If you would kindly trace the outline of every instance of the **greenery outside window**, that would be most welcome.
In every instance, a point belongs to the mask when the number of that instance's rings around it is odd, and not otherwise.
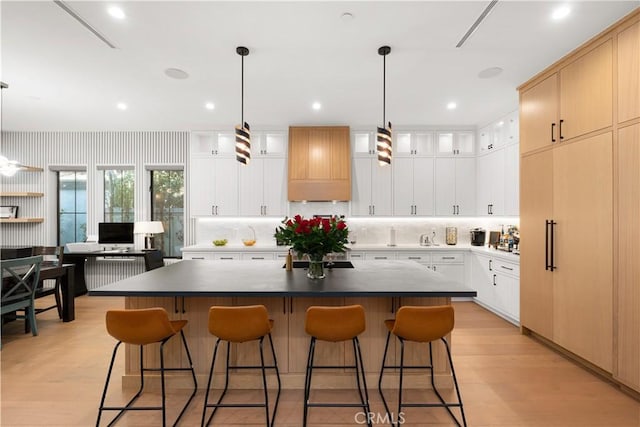
[[[155,247],[162,250],[165,257],[181,257],[181,249],[184,245],[184,174],[182,170],[152,170],[150,190],[151,194],[151,221],[161,221],[164,229],[164,233],[155,236]]]
[[[135,179],[134,170],[104,170],[104,222],[135,222],[134,211]]]
[[[57,185],[58,189],[57,193],[58,209],[57,221],[58,229],[58,245],[63,246],[68,243],[85,241],[87,229],[87,171],[57,171]]]

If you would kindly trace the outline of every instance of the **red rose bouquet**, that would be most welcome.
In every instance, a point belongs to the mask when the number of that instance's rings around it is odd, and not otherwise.
[[[342,219],[337,217],[325,218],[317,218],[306,219],[297,214],[294,218],[286,218],[282,221],[283,225],[277,228],[275,235],[276,239],[292,247],[292,249],[300,254],[308,254],[311,261],[320,261],[325,254],[336,252],[345,252],[345,246],[348,242],[348,228],[346,222]]]

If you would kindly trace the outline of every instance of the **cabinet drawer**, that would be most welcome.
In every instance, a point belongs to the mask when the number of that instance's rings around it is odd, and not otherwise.
[[[356,260],[364,260],[365,258],[365,254],[364,252],[352,251],[350,252],[349,253],[349,259]]]
[[[183,255],[183,259],[186,260],[214,260],[214,253],[210,252],[184,252]]]
[[[431,254],[427,252],[400,252],[396,255],[398,260],[407,260],[414,261],[419,263],[423,263],[423,264],[431,262]]]
[[[254,260],[258,261],[267,260],[274,260],[274,254],[270,252],[253,252],[251,253],[242,253],[241,255],[241,259],[244,260]]]
[[[396,258],[396,253],[394,252],[381,252],[375,251],[377,252],[370,252],[366,254],[366,259],[369,260],[395,260]]]
[[[219,254],[214,254],[214,259],[217,260],[229,261],[234,260],[238,260],[242,257],[240,253],[217,253]]]
[[[448,252],[444,253],[432,253],[432,263],[437,264],[447,264],[464,263],[464,254],[460,252]]]
[[[507,261],[503,261],[498,259],[493,259],[493,268],[496,273],[501,273],[515,276],[519,278],[519,264],[513,263]]]

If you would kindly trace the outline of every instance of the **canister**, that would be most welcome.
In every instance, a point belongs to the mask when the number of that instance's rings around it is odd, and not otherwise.
[[[446,244],[449,245],[456,245],[457,243],[457,227],[446,227]]]

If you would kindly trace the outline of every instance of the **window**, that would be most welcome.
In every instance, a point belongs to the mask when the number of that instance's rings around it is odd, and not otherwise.
[[[58,245],[63,246],[68,243],[75,242],[81,242],[86,240],[87,202],[87,175],[86,171],[57,171],[58,195]]]
[[[134,207],[135,179],[133,170],[104,170],[104,222],[134,222]]]
[[[182,170],[151,170],[151,221],[159,221],[163,222],[164,234],[155,237],[155,247],[162,250],[166,257],[177,257],[181,256],[181,249],[184,243],[184,174]]]

